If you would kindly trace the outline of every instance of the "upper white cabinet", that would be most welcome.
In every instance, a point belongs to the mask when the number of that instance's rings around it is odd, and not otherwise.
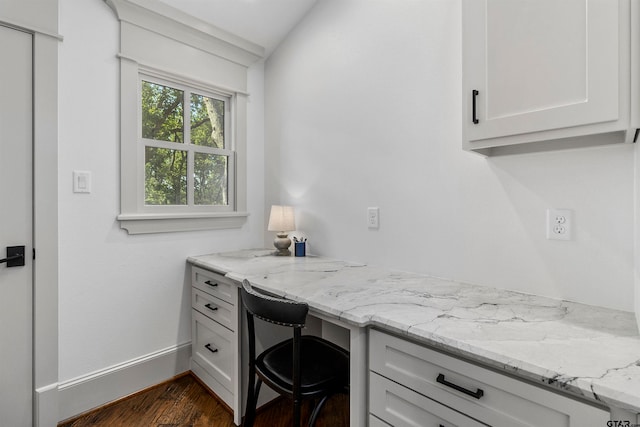
[[[626,0],[463,0],[463,148],[487,154],[530,151],[629,141],[633,139],[635,129],[631,130],[632,114],[632,74],[631,70],[632,24],[637,7]]]

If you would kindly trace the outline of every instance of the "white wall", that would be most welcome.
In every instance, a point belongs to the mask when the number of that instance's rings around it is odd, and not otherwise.
[[[59,305],[60,383],[190,341],[190,297],[184,259],[189,255],[263,245],[265,207],[275,202],[297,205],[299,228],[308,234],[313,253],[457,279],[631,310],[633,306],[633,146],[623,146],[487,159],[460,150],[460,1],[322,0],[266,64],[256,64],[249,72],[248,207],[251,214],[246,225],[240,230],[129,236],[114,219],[119,212],[118,23],[111,9],[101,0],[60,0],[60,23],[59,94]],[[546,241],[543,234],[546,207],[574,208],[576,235],[572,242]],[[72,194],[73,169],[93,172],[93,193]],[[381,207],[381,228],[375,232],[366,229],[366,206]],[[267,130],[263,147],[263,123]]]
[[[63,382],[190,341],[190,284],[185,272],[187,256],[263,245],[264,212],[263,159],[263,63],[256,64],[249,73],[248,182],[248,222],[240,230],[232,230],[129,236],[115,220],[120,208],[119,157],[119,72],[117,54],[119,50],[118,22],[112,10],[101,0],[60,0],[60,33],[65,37],[60,49],[59,212],[60,241],[59,332],[60,353],[59,380]],[[92,194],[72,194],[72,170],[92,171]]]
[[[308,234],[311,253],[366,262],[392,269],[416,271],[453,279],[629,310],[633,310],[633,146],[629,145],[487,159],[461,150],[461,44],[460,1],[321,0],[269,59],[265,68],[266,178],[266,204],[289,203],[297,207],[298,228]],[[545,240],[545,212],[550,207],[574,209],[574,238],[571,242]],[[366,207],[380,207],[380,230],[366,229]]]

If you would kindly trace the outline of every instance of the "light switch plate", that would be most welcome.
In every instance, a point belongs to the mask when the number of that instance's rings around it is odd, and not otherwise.
[[[371,229],[378,229],[379,227],[379,208],[377,207],[369,207],[367,210],[367,220],[368,228]]]
[[[73,193],[91,193],[91,171],[73,171]]]

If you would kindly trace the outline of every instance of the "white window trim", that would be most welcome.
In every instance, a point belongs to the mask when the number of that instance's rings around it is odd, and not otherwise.
[[[157,75],[161,73],[168,84],[179,79],[153,69],[121,55],[121,214],[117,216],[120,226],[131,234],[138,234],[218,229],[239,228],[245,223],[248,215],[246,211],[246,100],[247,94],[239,91],[230,93],[228,89],[212,88],[229,94],[233,112],[230,131],[233,136],[234,157],[228,173],[234,177],[229,180],[230,207],[222,212],[218,209],[199,206],[188,209],[184,206],[144,206],[144,145],[140,141],[140,80],[146,75]],[[182,79],[186,84],[194,88],[205,87],[204,83]]]
[[[229,87],[225,84],[195,79],[161,66],[152,66],[145,62],[151,61],[155,64],[158,60],[151,55],[147,60],[133,56],[144,55],[135,45],[136,41],[127,36],[123,26],[132,24],[149,32],[153,36],[178,42],[187,49],[195,48],[203,55],[210,55],[226,61],[233,66],[247,67],[265,54],[262,48],[224,33],[214,27],[204,27],[202,22],[189,23],[189,17],[166,10],[167,8],[145,0],[105,0],[116,12],[121,23],[121,47],[124,51],[117,54],[120,59],[121,105],[120,141],[121,153],[121,213],[117,217],[121,227],[132,234],[239,228],[245,223],[248,215],[246,200],[247,195],[246,178],[247,92],[240,88]],[[231,166],[235,169],[233,184],[229,181],[229,194],[234,194],[233,206],[227,211],[197,207],[186,212],[182,209],[165,209],[161,212],[144,208],[144,160],[140,158],[139,127],[140,118],[139,99],[140,75],[149,74],[167,76],[169,81],[183,81],[195,88],[209,88],[228,95],[232,101],[233,118],[230,131],[233,135],[234,162]],[[247,85],[245,74],[243,84]],[[169,15],[175,17],[171,21]],[[127,53],[138,51],[132,55]]]

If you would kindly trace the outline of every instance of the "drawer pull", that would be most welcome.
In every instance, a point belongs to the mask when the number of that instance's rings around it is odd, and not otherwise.
[[[450,382],[446,380],[444,374],[439,374],[436,380],[439,383],[475,398],[480,399],[484,395],[484,391],[479,388],[474,392],[473,392],[458,385]]]
[[[217,287],[218,285],[219,284],[211,281],[212,280],[208,280],[204,282],[206,284],[213,287]]]
[[[479,91],[477,90],[472,90],[472,121],[475,125],[476,124],[480,123],[477,117],[477,106],[476,108],[477,96],[479,95]]]
[[[213,306],[209,303],[208,303],[204,306],[207,308],[212,311],[215,311],[219,309],[217,308],[219,307]]]
[[[206,344],[205,347],[206,348],[211,352],[214,353],[218,352],[218,349],[217,348],[215,349],[211,347],[211,344]]]

